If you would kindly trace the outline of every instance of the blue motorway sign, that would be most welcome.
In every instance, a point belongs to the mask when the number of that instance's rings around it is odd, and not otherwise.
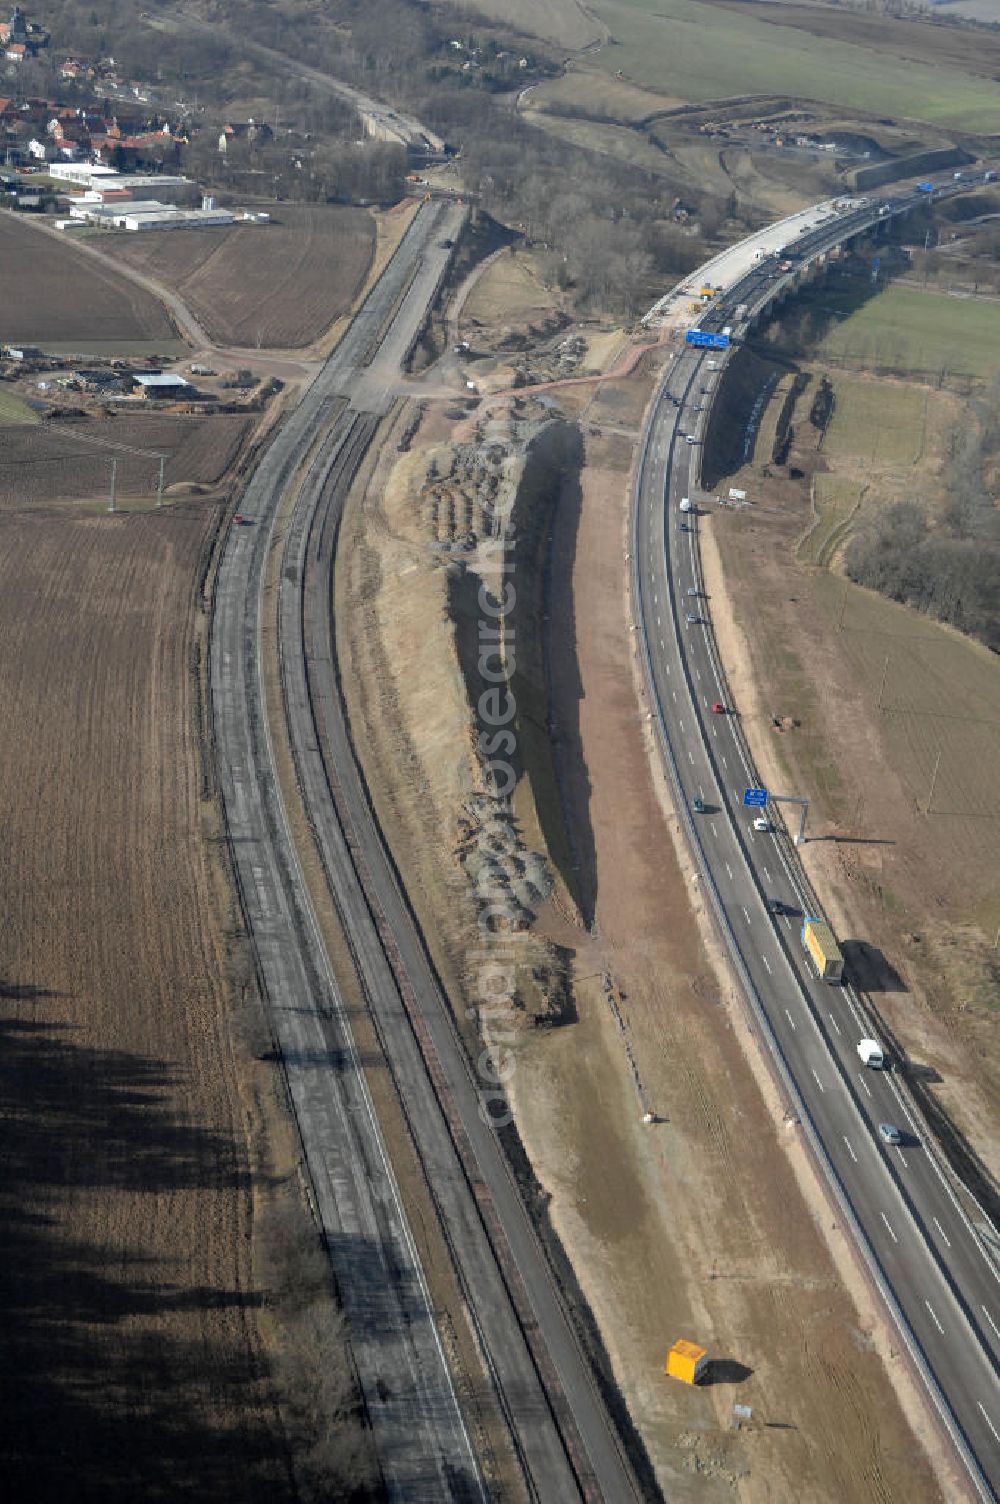
[[[762,808],[766,807],[768,800],[768,792],[765,788],[751,787],[744,790],[743,799],[744,806],[751,807]]]
[[[693,329],[686,332],[685,338],[688,345],[704,348],[717,349],[725,349],[729,347],[731,337],[727,334],[719,334]]]

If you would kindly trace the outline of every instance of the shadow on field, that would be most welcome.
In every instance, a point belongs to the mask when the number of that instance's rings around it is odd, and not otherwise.
[[[0,1021],[0,1382],[3,1439],[0,1450],[7,1497],[30,1503],[227,1498],[240,1486],[249,1502],[292,1498],[286,1460],[276,1446],[265,1378],[246,1341],[240,1309],[252,1302],[244,1290],[207,1288],[185,1280],[186,1260],[167,1266],[142,1252],[144,1213],[150,1226],[171,1215],[174,1193],[226,1188],[247,1182],[242,1146],[174,1116],[166,1104],[183,1098],[183,1086],[168,1063],[120,1051],[95,1051],[74,1041],[66,1025],[25,1017]],[[224,1313],[195,1341],[179,1340],[154,1324],[160,1314],[207,1307]],[[44,999],[46,989],[6,983],[4,997]],[[206,1220],[203,1237],[242,1236],[241,1225],[215,1227]],[[108,1200],[108,1186],[124,1194]],[[72,1233],[66,1209],[73,1202]]]
[[[735,1359],[719,1359],[713,1358],[708,1367],[707,1375],[702,1382],[704,1388],[723,1384],[738,1385],[747,1381],[753,1374],[753,1369]]]
[[[886,838],[861,837],[843,834],[823,834],[809,837],[809,844],[817,844],[823,842],[859,846],[894,846],[896,841]]]
[[[899,973],[880,949],[865,941],[857,940],[841,941],[845,969],[850,978],[860,990],[870,993],[904,993],[909,990]]]

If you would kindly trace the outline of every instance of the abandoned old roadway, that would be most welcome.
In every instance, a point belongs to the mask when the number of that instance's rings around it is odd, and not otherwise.
[[[434,203],[421,206],[397,251],[345,337],[266,453],[240,505],[256,526],[232,529],[220,564],[213,621],[211,676],[217,752],[230,843],[247,924],[287,1072],[314,1195],[354,1340],[358,1369],[389,1494],[407,1501],[480,1498],[482,1486],[438,1336],[420,1264],[289,833],[265,715],[261,657],[262,588],[273,527],[283,496],[294,491],[295,503],[281,569],[279,632],[283,697],[300,788],[373,1017],[420,1156],[493,1386],[532,1498],[547,1500],[635,1497],[631,1474],[496,1138],[479,1117],[475,1082],[374,821],[349,741],[339,692],[330,602],[338,523],[344,497],[391,401],[398,374],[440,280],[464,210]]]

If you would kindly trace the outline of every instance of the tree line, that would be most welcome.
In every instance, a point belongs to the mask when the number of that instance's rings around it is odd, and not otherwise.
[[[873,529],[857,536],[846,550],[845,567],[850,579],[952,625],[1000,653],[1000,515],[991,488],[1000,454],[1000,374],[994,378],[969,423],[952,433],[946,470],[947,500],[943,509],[933,514],[925,503],[916,499],[898,503],[879,515]]]

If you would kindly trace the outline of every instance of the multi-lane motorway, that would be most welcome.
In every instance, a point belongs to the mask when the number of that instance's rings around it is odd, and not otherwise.
[[[358,1371],[389,1496],[400,1500],[476,1499],[485,1492],[445,1359],[421,1265],[291,837],[269,732],[268,714],[284,713],[302,797],[359,976],[431,1195],[492,1389],[529,1497],[536,1500],[633,1499],[637,1485],[496,1137],[480,1116],[475,1081],[370,809],[348,734],[338,680],[331,591],[341,509],[357,469],[392,401],[401,362],[419,331],[465,214],[458,205],[425,204],[345,337],[266,452],[247,489],[220,563],[213,614],[211,676],[217,758],[232,856],[264,993],[282,1053],[314,1198],[350,1327]],[[262,617],[275,522],[285,498],[291,506],[281,561],[277,604],[281,705],[266,704]]]
[[[719,373],[710,352],[685,347],[672,361],[647,422],[634,499],[632,563],[634,602],[652,710],[667,768],[709,903],[794,1112],[936,1409],[980,1498],[995,1498],[1000,1483],[1000,1278],[995,1262],[932,1147],[897,1076],[863,1068],[855,1047],[875,1032],[854,989],[817,982],[805,962],[799,939],[801,916],[818,912],[791,843],[779,827],[757,832],[742,802],[745,787],[759,785],[736,714],[712,712],[713,703],[738,711],[740,686],[724,680],[698,558],[699,511],[681,512],[680,499],[697,497],[701,446]],[[744,263],[753,268],[732,283],[703,327],[736,326],[736,307],[747,303],[749,320],[776,292],[775,263],[754,264],[750,241]],[[818,213],[795,247],[807,259],[878,219],[879,206],[868,205],[840,216]],[[882,1142],[877,1126],[887,1121],[905,1130],[901,1146]],[[888,214],[920,199],[889,200]],[[775,898],[785,912],[772,912]]]

